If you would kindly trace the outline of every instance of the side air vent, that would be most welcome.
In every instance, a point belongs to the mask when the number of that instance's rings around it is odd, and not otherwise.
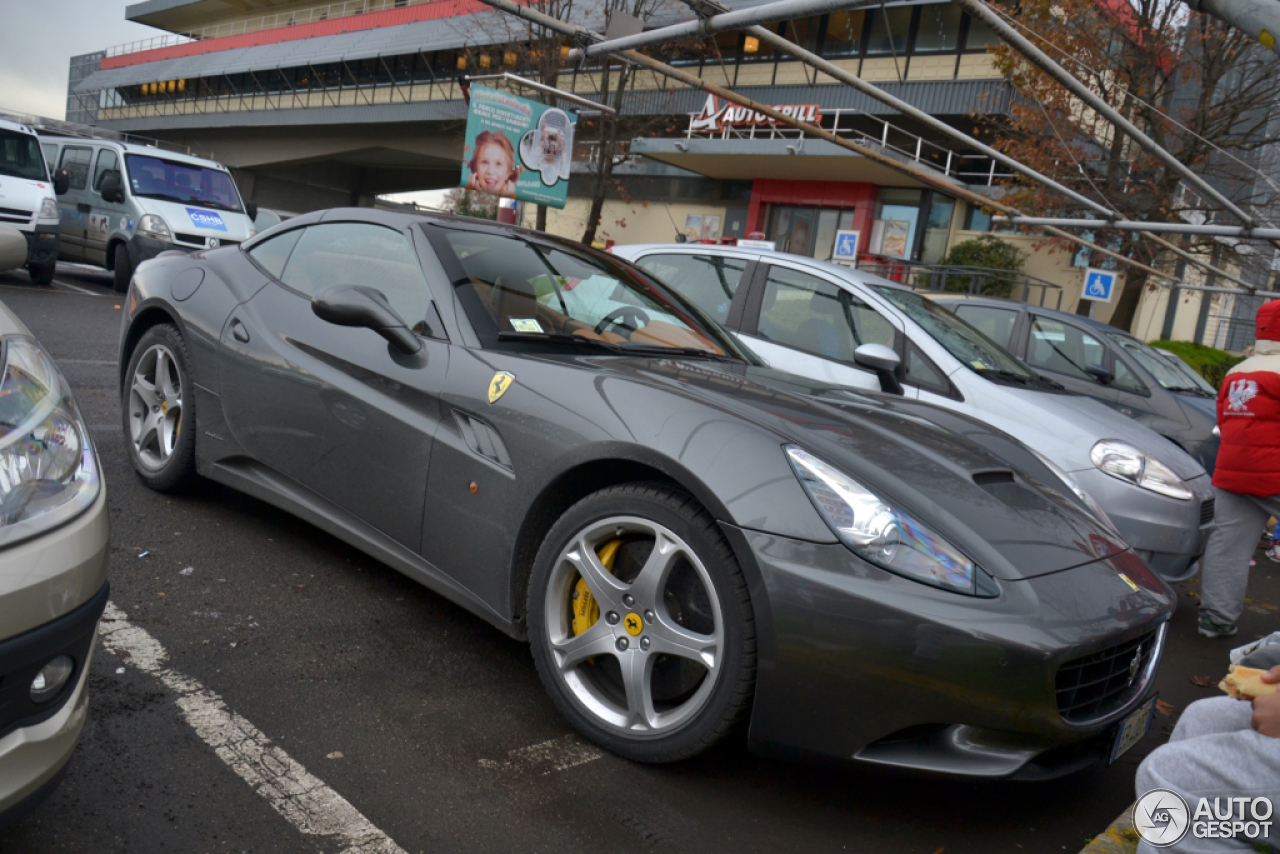
[[[454,410],[454,416],[464,441],[472,452],[509,469],[512,467],[510,456],[496,430],[487,423],[472,415]]]
[[[1008,470],[992,470],[988,471],[977,472],[973,474],[973,481],[980,486],[986,486],[996,484],[1010,484],[1016,482],[1012,472]]]

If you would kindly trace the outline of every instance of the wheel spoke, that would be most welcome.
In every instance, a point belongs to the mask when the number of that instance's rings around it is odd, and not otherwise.
[[[652,551],[631,586],[630,591],[637,601],[645,607],[654,608],[661,598],[661,592],[672,567],[682,552],[680,545],[660,531],[655,531]]]
[[[649,623],[646,628],[651,642],[650,653],[655,654],[665,654],[695,661],[711,671],[715,670],[718,664],[721,641],[717,635],[704,635],[692,632],[674,623],[668,618],[659,618]]]
[[[158,413],[148,411],[143,418],[136,443],[137,447],[142,451],[146,451],[154,444],[156,453],[162,461],[167,455],[159,436],[158,427],[159,417]]]
[[[614,653],[614,639],[609,627],[604,620],[599,620],[589,630],[580,635],[551,643],[552,650],[559,668],[563,671],[570,670],[589,658]]]
[[[156,384],[167,401],[177,396],[180,390],[175,387],[174,378],[175,368],[171,355],[165,350],[157,354],[156,371]]]
[[[132,386],[132,391],[139,396],[146,408],[150,410],[153,406],[158,405],[158,398],[154,385],[147,381],[140,369],[135,376]]]
[[[166,458],[171,454],[175,446],[177,419],[178,411],[172,409],[166,414],[162,413],[158,419],[158,430],[162,456]]]
[[[627,730],[654,730],[658,724],[658,716],[654,706],[650,684],[653,656],[634,649],[618,655],[627,702]]]
[[[624,586],[601,563],[594,547],[585,538],[580,536],[565,556],[574,566],[587,585],[602,611],[607,609],[618,610]]]

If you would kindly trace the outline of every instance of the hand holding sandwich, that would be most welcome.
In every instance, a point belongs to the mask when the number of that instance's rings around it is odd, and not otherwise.
[[[1260,734],[1274,738],[1280,738],[1280,692],[1276,692],[1257,697],[1252,700],[1253,711],[1251,721],[1252,728]],[[1263,684],[1273,684],[1280,683],[1280,665],[1276,665],[1260,677]]]

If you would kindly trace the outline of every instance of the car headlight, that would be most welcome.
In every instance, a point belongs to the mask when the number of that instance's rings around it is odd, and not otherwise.
[[[1176,474],[1165,465],[1151,456],[1126,443],[1115,440],[1101,440],[1092,447],[1090,454],[1091,461],[1101,471],[1116,478],[1128,481],[1142,488],[1180,500],[1190,500],[1194,495]]]
[[[0,469],[0,546],[26,539],[70,520],[93,504],[101,490],[99,470],[87,429],[73,400],[70,389],[51,359],[35,341],[20,336],[3,339],[3,372],[0,376]]]
[[[56,200],[52,198],[46,198],[42,200],[40,210],[38,216],[39,219],[51,219],[55,220],[59,219],[59,213]]]
[[[148,214],[140,218],[137,227],[137,233],[159,240],[171,242],[172,236],[169,227],[161,216]]]
[[[1026,448],[1068,488],[1105,527],[1119,539],[1123,539],[1118,530],[1107,514],[1094,498],[1083,489],[1075,478],[1040,453],[1030,448]]]
[[[989,576],[945,540],[908,514],[891,506],[858,482],[799,447],[785,446],[787,457],[798,478],[820,514],[843,544],[860,557],[889,571],[919,582],[950,591],[974,595],[994,595],[998,592]]]

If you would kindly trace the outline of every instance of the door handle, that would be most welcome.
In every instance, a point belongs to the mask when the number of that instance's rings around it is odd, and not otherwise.
[[[88,213],[92,211],[91,205],[83,203],[77,204],[77,209],[79,212]]]
[[[249,332],[242,322],[234,318],[231,322],[231,331],[234,338],[243,343],[247,343],[250,339]]]

